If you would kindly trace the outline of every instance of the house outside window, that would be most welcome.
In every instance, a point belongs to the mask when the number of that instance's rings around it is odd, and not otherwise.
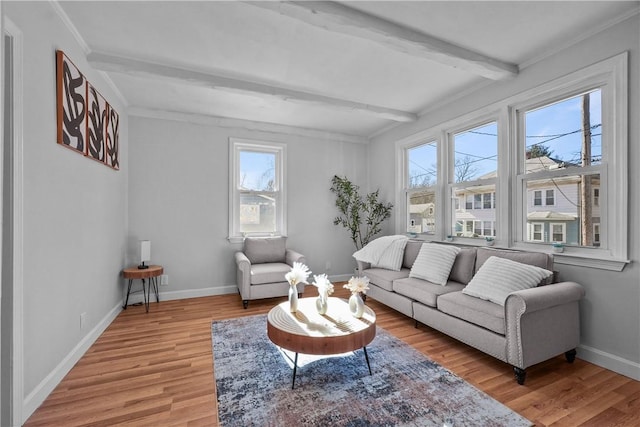
[[[547,206],[553,206],[555,203],[555,193],[553,189],[549,189],[551,190],[546,190],[545,195],[546,193],[545,204]]]
[[[593,188],[593,199],[592,197],[593,206],[598,207],[599,205],[600,192],[599,188]]]
[[[236,240],[241,241],[244,236],[261,236],[286,235],[284,172],[285,147],[282,145],[257,141],[244,140],[231,138],[230,143],[230,179],[231,187],[230,192],[229,237],[232,241]]]

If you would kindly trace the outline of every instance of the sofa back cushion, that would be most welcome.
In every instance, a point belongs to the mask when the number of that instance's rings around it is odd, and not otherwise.
[[[514,261],[505,257],[491,256],[486,260],[470,282],[462,291],[465,294],[495,303],[504,306],[507,296],[514,292],[535,287],[553,275],[553,272],[540,267],[529,264]]]
[[[477,251],[476,248],[461,248],[459,253],[457,255],[453,265],[448,279],[454,281],[467,285],[472,278],[474,273],[474,267],[476,263],[476,255]]]
[[[286,263],[286,237],[253,238],[246,237],[244,241],[244,253],[252,264],[272,263],[276,262],[281,263]]]
[[[552,271],[553,269],[553,260],[551,256],[545,253],[528,252],[490,248],[481,247],[477,249],[475,272],[477,272],[488,259],[493,256],[504,258],[521,263],[535,266]]]
[[[423,243],[423,241],[413,240],[409,240],[406,244],[404,253],[403,266],[405,268],[411,269],[415,261]]]
[[[421,279],[440,285],[445,286],[456,257],[460,251],[459,247],[447,245],[440,245],[433,243],[423,243],[418,255],[410,271],[409,277]]]

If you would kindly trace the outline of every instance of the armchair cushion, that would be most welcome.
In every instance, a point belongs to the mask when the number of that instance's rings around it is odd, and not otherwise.
[[[270,283],[286,282],[285,275],[289,272],[291,268],[289,265],[282,263],[267,263],[263,264],[255,264],[251,266],[251,276],[250,281],[251,285],[254,285]]]
[[[252,264],[273,263],[286,263],[286,237],[254,238],[246,237],[244,243],[244,247],[243,252]]]

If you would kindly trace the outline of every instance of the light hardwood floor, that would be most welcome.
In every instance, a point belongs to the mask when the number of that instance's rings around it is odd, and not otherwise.
[[[27,422],[25,426],[112,426],[116,425],[155,426],[217,426],[217,416],[211,342],[211,321],[263,313],[285,298],[252,301],[247,310],[243,309],[239,296],[235,294],[164,302],[151,304],[149,314],[140,306],[130,307],[121,313]],[[579,359],[569,365],[561,356],[528,369],[525,386],[517,386],[510,366],[425,326],[414,327],[413,320],[369,298],[367,304],[376,312],[379,325],[496,399],[540,426],[640,426],[640,383]],[[348,297],[348,292],[337,283],[335,296]],[[314,286],[308,286],[304,296],[317,296]]]

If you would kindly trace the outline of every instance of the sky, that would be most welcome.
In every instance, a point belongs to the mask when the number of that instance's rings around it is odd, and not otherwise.
[[[275,180],[275,154],[271,153],[264,153],[248,151],[240,151],[240,183],[243,188],[250,190],[262,191],[267,189],[266,186],[269,180]]]
[[[528,147],[534,144],[541,144],[552,151],[551,157],[558,160],[580,163],[582,117],[581,106],[581,95],[566,100],[534,110],[528,111],[525,116],[526,130],[526,143]],[[454,135],[454,158],[460,162],[467,162],[472,173],[470,179],[476,179],[481,175],[497,170],[497,126],[495,122]],[[436,146],[433,142],[410,150],[409,176],[430,177],[435,181]],[[592,156],[594,163],[601,158],[601,92],[597,90],[590,94],[590,104],[592,132]]]

